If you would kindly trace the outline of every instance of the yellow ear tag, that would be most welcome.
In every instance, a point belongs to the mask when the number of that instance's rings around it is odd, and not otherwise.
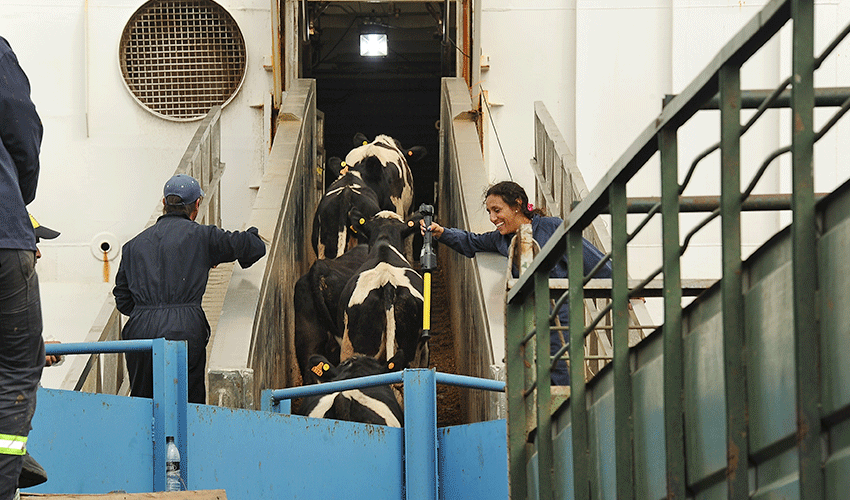
[[[414,226],[414,222],[412,221],[408,221],[407,225],[410,227],[413,227]]]
[[[328,371],[330,368],[329,364],[325,363],[324,365],[323,363],[323,369],[326,371]]]
[[[340,167],[345,167],[347,165],[345,161],[342,161],[340,165],[342,166]]]
[[[360,218],[358,222],[360,225],[364,225],[365,224],[365,220],[364,218]]]
[[[355,233],[357,233],[358,232],[354,226],[352,225],[350,225],[350,229]]]
[[[366,145],[368,144],[368,141],[362,141],[364,142],[361,144]]]

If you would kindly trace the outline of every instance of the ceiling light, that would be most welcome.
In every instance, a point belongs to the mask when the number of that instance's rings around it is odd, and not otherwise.
[[[360,55],[367,57],[382,57],[388,55],[387,34],[360,34]]]

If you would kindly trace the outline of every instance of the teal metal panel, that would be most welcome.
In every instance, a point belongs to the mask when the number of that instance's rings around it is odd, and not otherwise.
[[[438,429],[439,473],[439,500],[467,500],[471,498],[494,499],[508,499],[507,429],[505,419],[497,420]]]
[[[752,500],[798,500],[800,497],[798,477],[798,465],[799,461],[797,450],[792,448],[770,459],[759,465],[755,474],[756,482],[756,490],[752,495]],[[837,498],[846,498],[845,495]]]
[[[528,500],[539,500],[540,497],[538,489],[538,484],[536,480],[538,476],[538,471],[539,467],[538,462],[538,455],[535,451],[527,463],[526,469],[526,473],[528,480],[528,492],[525,498]]]
[[[556,488],[559,488],[560,494],[554,497],[564,499],[569,499],[574,498],[574,487],[573,476],[571,472],[573,469],[572,459],[573,455],[572,440],[572,432],[569,422],[569,411],[564,411],[558,422],[561,429],[556,435],[553,441],[553,467],[555,471],[555,482]]]
[[[688,367],[684,375],[686,446],[688,484],[693,484],[726,467],[726,432],[724,374],[722,333],[722,315],[716,314],[697,326],[691,324],[691,330],[684,335],[684,366]]]
[[[663,390],[663,357],[656,356],[639,367],[633,374],[634,430],[635,497],[642,499],[659,499],[666,497],[666,467],[664,435]],[[643,341],[660,344],[660,336],[656,335]]]
[[[847,357],[850,349],[850,296],[847,292],[850,288],[850,261],[847,257],[847,252],[850,247],[850,220],[835,226],[820,239],[819,248],[820,309],[821,321],[821,361],[822,389],[821,399],[824,416],[850,404],[850,364]]]
[[[796,432],[794,352],[788,347],[793,345],[793,326],[791,281],[792,275],[790,261],[753,285],[745,295],[745,321],[747,332],[747,356],[751,453],[756,454],[777,441]]]
[[[605,391],[592,405],[588,412],[589,443],[591,484],[591,498],[602,500],[617,500],[616,481],[616,462],[614,424],[614,389],[609,387],[613,377],[607,377],[599,383],[608,381],[609,390]]]
[[[720,482],[698,493],[694,496],[694,500],[727,500],[728,496],[727,490],[727,486],[725,482]]]
[[[830,429],[829,449],[832,451],[825,463],[826,493],[826,498],[831,499],[840,499],[847,498],[850,487],[850,422],[846,420]]]

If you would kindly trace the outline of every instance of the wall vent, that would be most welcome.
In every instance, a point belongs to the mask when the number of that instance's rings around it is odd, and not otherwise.
[[[213,105],[225,105],[235,96],[245,76],[246,62],[246,50],[243,37],[235,21],[225,9],[211,0],[151,0],[142,5],[132,16],[123,30],[119,50],[119,58],[124,81],[129,91],[141,105],[158,116],[171,120],[186,121],[201,119]]]

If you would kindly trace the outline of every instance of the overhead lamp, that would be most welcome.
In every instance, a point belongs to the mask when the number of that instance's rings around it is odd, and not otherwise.
[[[387,35],[384,33],[369,33],[360,35],[360,55],[366,57],[384,57],[388,55],[388,50]]]

